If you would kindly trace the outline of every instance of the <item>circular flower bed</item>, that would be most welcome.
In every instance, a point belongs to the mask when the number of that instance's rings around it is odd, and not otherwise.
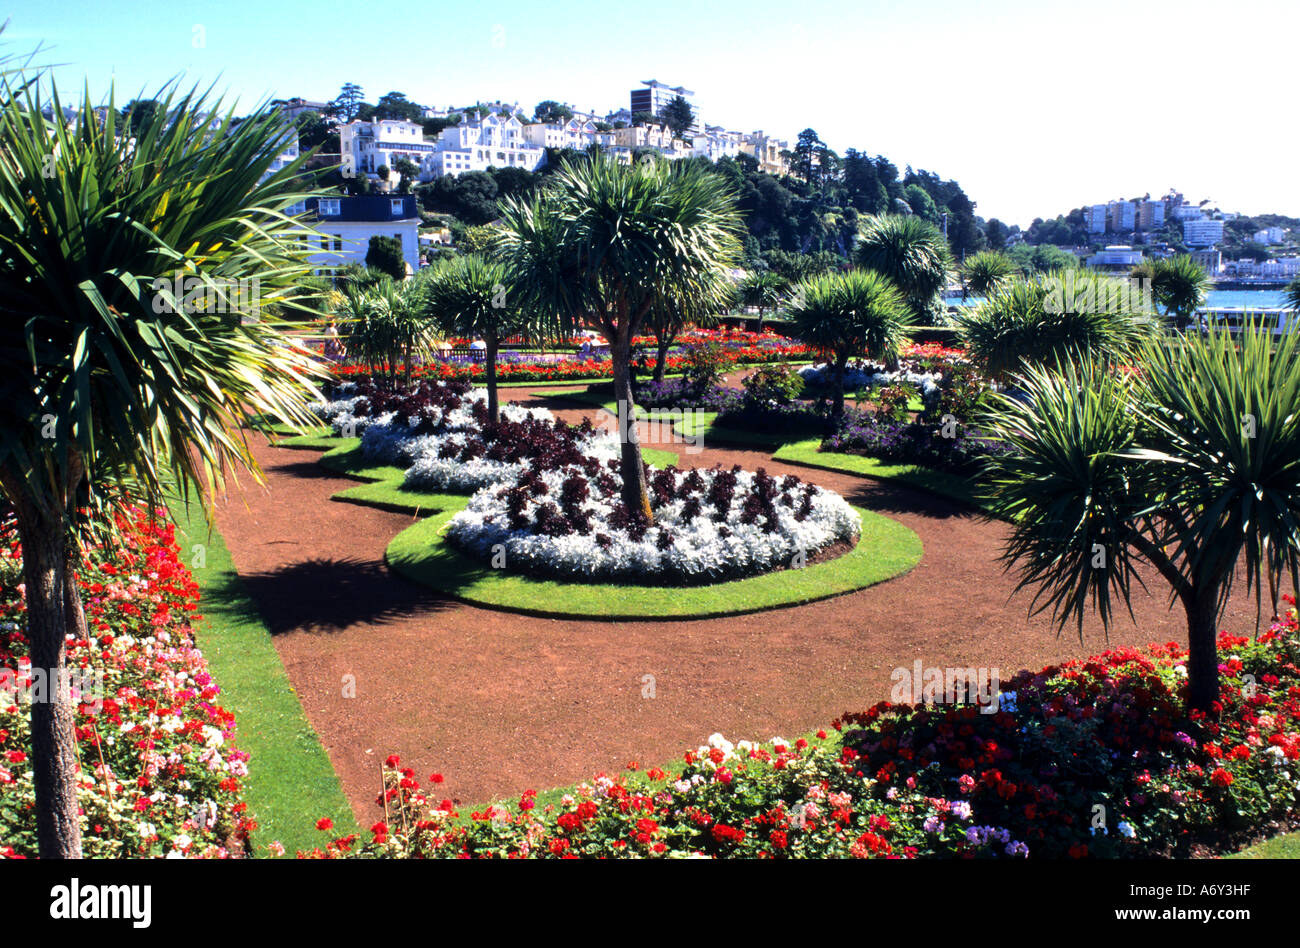
[[[593,428],[588,421],[580,426],[568,426],[561,422],[530,418],[516,421],[503,418],[499,423],[484,423],[477,431],[450,432],[440,435],[422,436],[400,442],[398,451],[412,462],[405,476],[404,487],[416,490],[475,490],[513,481],[527,470],[537,467],[548,470],[561,466],[581,463],[586,459],[613,461],[618,457],[619,443],[610,433]],[[373,428],[363,440],[363,453],[372,434]]]
[[[574,427],[558,422],[548,410],[502,404],[498,422],[488,420],[486,389],[471,389],[465,382],[420,382],[411,391],[394,393],[346,383],[338,389],[337,398],[314,406],[317,414],[329,423],[336,434],[361,434],[361,454],[369,461],[406,468],[405,487],[414,490],[470,491],[515,479],[529,466],[553,467],[578,463],[589,456],[602,461],[618,456],[618,443],[613,436],[588,424]]]
[[[807,558],[834,544],[855,542],[861,530],[860,518],[842,497],[790,475],[780,479],[738,468],[680,471],[673,467],[649,473],[653,524],[621,502],[617,459],[590,458],[550,469],[531,467],[511,483],[479,490],[448,525],[447,537],[461,549],[488,560],[504,552],[506,565],[535,573],[585,581],[698,584],[753,575],[807,562]]]

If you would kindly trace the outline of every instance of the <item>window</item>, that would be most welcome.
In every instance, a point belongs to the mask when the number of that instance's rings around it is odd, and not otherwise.
[[[319,201],[319,214],[323,216],[337,215],[341,213],[341,203],[339,198],[321,198]]]
[[[392,213],[396,215],[401,215],[403,212],[403,205],[404,203],[402,199],[391,199],[390,204]]]

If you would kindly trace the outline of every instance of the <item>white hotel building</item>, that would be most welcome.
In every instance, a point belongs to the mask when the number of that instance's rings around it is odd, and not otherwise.
[[[529,142],[523,133],[524,126],[516,117],[491,114],[479,121],[450,126],[442,131],[422,168],[422,177],[429,178],[448,174],[457,175],[466,171],[484,171],[489,167],[517,167],[534,172],[546,160],[544,147]]]
[[[393,169],[396,161],[405,158],[423,169],[436,147],[424,139],[422,126],[405,120],[377,120],[372,122],[355,121],[339,126],[340,144],[344,173],[376,175],[381,166]]]

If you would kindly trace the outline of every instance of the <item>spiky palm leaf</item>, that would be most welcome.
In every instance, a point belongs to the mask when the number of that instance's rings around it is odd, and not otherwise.
[[[1082,271],[1060,271],[1001,284],[989,298],[973,309],[959,314],[953,320],[964,345],[989,376],[1003,381],[1021,370],[1024,365],[1053,365],[1064,360],[1097,358],[1108,362],[1122,359],[1143,336],[1153,328],[1147,302],[1129,291],[1129,283]]]
[[[981,251],[968,259],[962,268],[963,279],[969,292],[978,296],[987,297],[1006,281],[1020,273],[1020,268],[1011,257],[997,251]]]
[[[835,385],[834,411],[837,416],[843,409],[843,375],[845,366],[851,357],[864,355],[881,361],[894,359],[905,341],[905,327],[910,315],[906,302],[893,283],[877,272],[866,270],[852,270],[842,273],[823,274],[803,281],[797,289],[788,313],[798,339],[829,354],[834,369]]]
[[[238,122],[203,95],[163,92],[160,107],[138,121],[132,137],[120,126],[112,97],[101,118],[87,106],[68,129],[56,91],[48,122],[30,86],[20,92],[6,83],[0,101],[0,484],[16,510],[23,547],[32,666],[56,675],[63,664],[66,633],[85,623],[80,608],[64,600],[76,559],[65,545],[79,506],[101,509],[100,486],[127,477],[154,507],[169,484],[214,486],[230,469],[258,470],[243,429],[277,422],[308,425],[312,382],[323,375],[309,355],[256,318],[261,305],[292,302],[298,281],[310,272],[305,234],[284,210],[308,196],[298,190],[299,162],[269,173],[289,131],[278,113],[266,109]],[[71,702],[63,695],[31,706],[38,839],[42,856],[78,856],[80,840]]]
[[[890,279],[903,294],[913,312],[913,321],[919,325],[933,323],[941,309],[940,300],[952,265],[951,254],[947,241],[936,227],[922,218],[912,215],[890,215],[870,218],[860,232],[853,252],[854,260],[859,266],[875,271]]]
[[[740,255],[742,222],[733,191],[721,176],[696,163],[641,163],[629,168],[603,155],[564,164],[544,190],[528,199],[508,199],[502,203],[503,231],[496,247],[510,266],[509,292],[534,309],[552,333],[568,334],[579,328],[599,329],[610,340],[617,399],[632,404],[628,367],[631,338],[665,295],[685,298],[710,294],[718,271],[733,267]],[[624,503],[650,517],[639,448],[633,432],[623,438]]]
[[[512,336],[537,337],[539,327],[532,318],[533,310],[512,299],[507,288],[508,275],[504,263],[473,254],[446,259],[427,271],[422,297],[425,316],[445,334],[483,339],[486,346],[486,373],[489,413],[495,421],[499,416],[496,373],[497,356],[501,342]]]

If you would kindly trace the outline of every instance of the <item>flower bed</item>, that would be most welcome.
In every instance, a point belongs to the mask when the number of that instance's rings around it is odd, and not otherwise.
[[[954,423],[950,426],[922,421],[904,422],[880,419],[863,412],[846,416],[842,427],[823,441],[821,451],[859,454],[894,463],[915,464],[960,474],[976,474],[985,458],[1006,454],[1011,449],[1001,442],[981,437],[977,431]]]
[[[678,336],[666,362],[666,371],[677,374],[690,366],[689,349],[715,344],[722,348],[733,362],[744,364],[759,364],[808,357],[811,350],[800,342],[771,332],[759,333],[724,329],[720,330],[697,330]],[[505,350],[499,357],[497,369],[498,382],[503,385],[607,379],[613,374],[609,355],[562,354],[547,358],[534,353]],[[438,381],[484,382],[486,375],[484,363],[431,361],[414,367],[413,374],[416,378]],[[370,376],[369,366],[331,364],[330,368],[336,378],[342,380],[361,380]],[[657,341],[651,336],[638,336],[631,342],[652,360]],[[573,339],[564,345],[572,345],[581,340]]]
[[[1186,651],[1172,644],[1122,650],[1018,675],[1002,684],[999,710],[987,714],[970,705],[879,704],[863,713],[848,714],[809,740],[731,743],[718,734],[684,756],[683,766],[598,777],[545,805],[528,789],[513,806],[489,806],[462,817],[451,802],[423,791],[414,771],[388,758],[384,794],[391,820],[373,825],[369,843],[345,836],[304,855],[317,857],[568,858],[582,857],[1147,858],[1230,852],[1261,834],[1294,826],[1300,814],[1300,638],[1293,612],[1255,640],[1225,634],[1218,640],[1223,682],[1216,716],[1184,713]]]
[[[589,422],[574,427],[555,420],[549,410],[502,404],[499,422],[488,421],[485,389],[472,389],[465,382],[430,382],[424,379],[409,392],[388,393],[361,386],[341,385],[334,399],[314,406],[317,414],[329,423],[336,434],[361,433],[361,453],[367,460],[406,468],[404,486],[413,490],[471,491],[515,478],[530,466],[539,465],[548,470],[589,457],[604,461],[618,456],[618,442],[611,434],[594,428]]]
[[[807,558],[834,543],[856,541],[861,520],[843,498],[791,475],[780,479],[738,468],[682,471],[671,467],[658,471],[647,468],[654,524],[621,503],[617,460],[588,459],[551,469],[532,467],[507,486],[498,485],[479,491],[449,524],[448,536],[455,545],[487,561],[503,549],[507,565],[543,575],[582,580],[699,584],[754,575]]]
[[[241,800],[240,780],[247,772],[247,756],[233,746],[234,717],[216,703],[219,692],[193,639],[191,624],[197,617],[198,588],[179,559],[172,529],[139,512],[131,519],[117,519],[118,550],[89,549],[78,576],[90,637],[69,641],[67,661],[73,684],[102,672],[102,691],[79,692],[74,726],[80,770],[79,800],[84,813],[83,852],[87,857],[228,856],[241,851],[255,825]],[[28,706],[15,701],[31,683],[19,549],[12,523],[0,527],[0,667],[17,674],[0,693],[0,856],[34,856],[37,851]]]

